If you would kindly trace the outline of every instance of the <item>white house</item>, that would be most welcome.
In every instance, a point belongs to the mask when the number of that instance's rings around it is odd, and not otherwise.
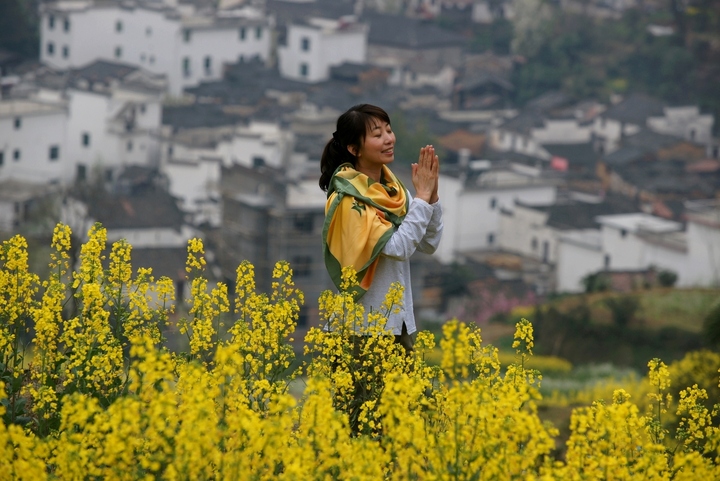
[[[65,174],[65,181],[88,178],[95,172],[108,177],[120,167],[128,165],[157,166],[159,158],[159,136],[162,112],[162,101],[167,88],[165,76],[154,75],[135,67],[114,62],[96,61],[83,68],[71,72],[71,81],[66,91],[69,107],[69,119],[67,133],[67,145],[70,167]]]
[[[364,64],[367,59],[367,43],[368,27],[364,24],[358,23],[353,17],[346,17],[338,20],[319,18],[309,18],[306,24],[292,24],[287,27],[287,34],[286,45],[278,47],[279,72],[282,76],[291,79],[309,82],[320,82],[330,78],[330,67],[337,66],[346,62]]]
[[[687,214],[687,244],[689,260],[685,279],[678,279],[687,285],[720,286],[720,201],[716,200],[700,201],[687,202],[685,206]]]
[[[41,183],[60,182],[70,168],[70,162],[66,146],[66,134],[68,126],[68,107],[66,102],[47,102],[30,99],[0,99],[0,181],[10,179],[41,184]]]
[[[599,229],[583,229],[564,232],[558,236],[557,259],[555,271],[556,275],[556,292],[583,292],[585,288],[582,282],[587,275],[603,270],[604,259],[601,233]]]
[[[687,140],[703,144],[707,144],[711,143],[714,120],[714,116],[710,114],[701,114],[698,106],[683,106],[681,107],[664,107],[664,116],[652,116],[647,119],[647,127],[656,132],[669,135],[673,135],[681,137]]]
[[[449,263],[457,259],[458,252],[482,249],[492,249],[498,247],[498,239],[500,224],[500,213],[502,209],[512,209],[516,201],[521,201],[527,204],[548,204],[554,202],[556,196],[557,182],[541,175],[539,170],[533,173],[526,170],[507,168],[488,169],[489,161],[471,161],[467,172],[458,176],[441,174],[439,187],[443,209],[443,217],[444,227],[443,240],[436,253],[441,262]]]
[[[120,61],[141,67],[153,73],[166,75],[172,95],[180,95],[184,87],[193,86],[204,80],[222,79],[222,65],[256,57],[265,60],[269,59],[271,47],[270,20],[257,11],[249,8],[230,10],[196,10],[190,5],[171,6],[167,3],[134,1],[115,3],[85,0],[62,1],[40,4],[40,61],[48,65],[62,69],[81,66],[98,59]]]
[[[165,141],[161,157],[161,170],[169,181],[169,191],[178,200],[182,210],[191,214],[195,225],[206,223],[217,227],[221,220],[219,187],[222,167],[228,168],[237,165],[253,168],[268,167],[279,168],[287,165],[291,156],[294,135],[275,123],[261,122],[252,122],[246,126],[230,126],[211,128],[185,129],[168,137]]]
[[[647,126],[649,117],[664,115],[665,104],[657,99],[640,94],[633,94],[609,107],[605,112],[595,118],[592,125],[593,142],[597,151],[604,154],[609,154],[618,149],[621,138],[638,133],[642,129]]]

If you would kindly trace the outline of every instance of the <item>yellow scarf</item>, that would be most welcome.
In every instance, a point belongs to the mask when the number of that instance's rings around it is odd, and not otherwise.
[[[356,301],[370,288],[381,251],[401,223],[407,213],[409,202],[404,186],[387,167],[383,165],[382,178],[383,182],[375,182],[366,175],[355,170],[351,164],[347,163],[337,168],[330,182],[325,212],[325,220],[323,230],[323,248],[326,267],[336,287],[340,290],[343,267],[353,266],[357,274],[358,286],[354,288]]]

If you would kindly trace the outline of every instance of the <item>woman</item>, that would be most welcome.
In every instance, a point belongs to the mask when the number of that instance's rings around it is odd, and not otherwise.
[[[328,195],[323,233],[323,245],[326,267],[336,286],[340,288],[342,267],[353,266],[356,271],[359,284],[355,289],[355,299],[364,306],[365,312],[379,310],[392,283],[399,281],[405,288],[400,309],[389,314],[386,329],[394,333],[397,341],[408,351],[412,350],[416,328],[413,310],[409,257],[417,250],[430,254],[436,250],[442,234],[442,212],[438,195],[439,160],[432,145],[421,147],[418,162],[412,165],[412,181],[415,191],[414,199],[387,166],[394,160],[395,135],[392,130],[388,114],[382,108],[362,103],[351,108],[338,118],[336,131],[322,153],[320,186]]]

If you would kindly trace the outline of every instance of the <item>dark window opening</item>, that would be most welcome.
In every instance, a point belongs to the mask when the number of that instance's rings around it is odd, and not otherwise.
[[[88,133],[83,133],[81,143],[82,141],[82,145],[86,147],[90,145],[90,134]]]
[[[312,233],[314,229],[314,217],[312,213],[306,213],[304,214],[297,214],[294,218],[293,225],[295,230],[301,232],[308,233]]]
[[[55,145],[49,148],[49,160],[53,161],[58,159],[59,157],[59,146]]]
[[[312,269],[312,256],[295,256],[292,261],[291,266],[292,267],[295,278],[308,277],[311,275]]]

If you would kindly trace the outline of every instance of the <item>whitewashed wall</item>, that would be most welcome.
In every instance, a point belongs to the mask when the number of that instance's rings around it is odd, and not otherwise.
[[[590,125],[580,125],[578,121],[574,119],[553,119],[544,121],[544,127],[532,129],[531,135],[534,140],[541,144],[567,144],[586,143],[590,141],[592,136],[592,129]]]
[[[317,82],[329,79],[330,67],[339,65],[345,62],[365,63],[367,59],[367,29],[363,26],[355,25],[352,30],[345,31],[308,25],[292,25],[288,27],[287,45],[278,48],[279,71],[283,77],[310,82]],[[304,38],[308,43],[308,51],[302,48]],[[306,75],[303,74],[302,65],[306,66]]]
[[[68,117],[66,107],[47,105],[27,100],[0,100],[0,150],[3,154],[3,162],[0,168],[0,181],[11,178],[36,183],[45,183],[53,181],[62,181],[68,169],[68,154],[65,143]],[[57,147],[57,159],[50,159],[50,151],[51,147]],[[20,123],[19,128],[14,127],[17,118]],[[15,159],[15,152],[20,156]]]
[[[51,8],[41,8],[40,31],[40,61],[56,68],[80,67],[98,59],[103,59],[127,63],[144,68],[151,72],[168,75],[170,93],[178,96],[184,87],[197,85],[201,80],[221,79],[223,63],[258,57],[267,61],[271,52],[271,34],[267,21],[247,21],[245,40],[240,35],[242,20],[226,21],[221,25],[209,18],[198,21],[182,20],[179,15],[171,16],[155,10],[135,7],[128,8],[108,4],[80,7],[81,2],[76,2],[77,7],[61,11]],[[206,57],[210,58],[210,69],[206,71],[204,63]],[[184,58],[188,58],[189,68],[187,75],[184,66]],[[55,18],[55,27],[50,29],[50,17]],[[69,21],[69,31],[64,30],[65,18]],[[48,46],[52,42],[55,53],[50,53]],[[261,32],[258,39],[256,28]],[[68,54],[64,56],[64,47]]]
[[[681,280],[684,285],[695,286],[699,285],[716,287],[720,286],[720,229],[716,226],[714,227],[690,221],[687,226],[687,231],[689,262],[684,278],[678,280],[679,284]]]
[[[584,291],[583,278],[590,274],[603,269],[603,256],[600,231],[596,229],[583,230],[567,232],[559,236],[558,243],[558,250],[555,274],[556,278],[556,291],[561,292],[577,293]]]

